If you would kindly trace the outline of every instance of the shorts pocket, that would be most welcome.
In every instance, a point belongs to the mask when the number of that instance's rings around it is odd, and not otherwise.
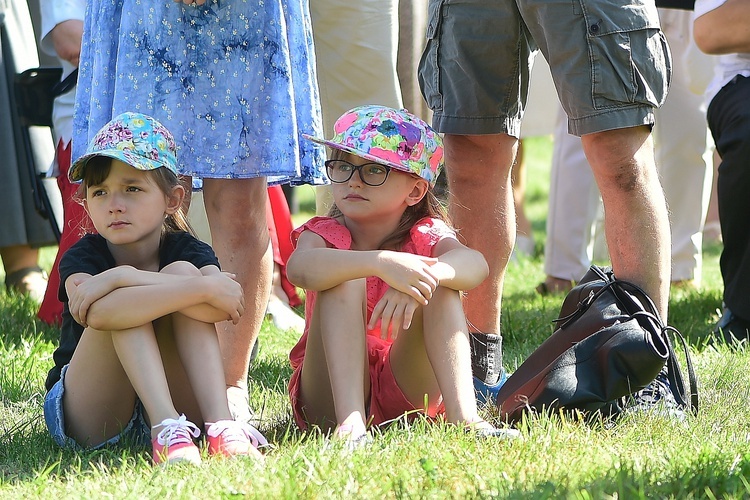
[[[418,73],[418,79],[422,94],[430,109],[434,111],[442,109],[442,95],[440,91],[440,67],[439,63],[440,51],[440,37],[442,29],[441,14],[443,8],[446,0],[430,0],[428,6],[428,22],[426,34],[427,42],[420,61]]]
[[[658,106],[664,102],[672,72],[671,59],[666,39],[660,29],[658,13],[654,4],[646,0],[613,0],[606,2],[595,0],[580,0],[585,20],[592,68],[592,98],[596,109],[620,106],[624,103]]]
[[[640,30],[616,32],[589,38],[590,53],[592,60],[592,95],[595,109],[599,109],[628,104],[643,104],[657,107],[664,103],[672,73],[671,57],[665,37],[659,29],[649,28]]]

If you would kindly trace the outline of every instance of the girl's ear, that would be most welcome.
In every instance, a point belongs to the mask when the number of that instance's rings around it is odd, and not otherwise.
[[[427,192],[429,188],[429,184],[424,178],[418,178],[411,192],[407,195],[406,202],[408,206],[413,206],[419,203],[423,199]]]
[[[172,192],[167,196],[167,204],[166,213],[170,215],[176,213],[181,207],[186,194],[185,189],[182,185],[178,184],[172,188]]]

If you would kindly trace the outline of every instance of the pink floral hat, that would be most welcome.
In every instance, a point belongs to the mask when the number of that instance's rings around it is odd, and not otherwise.
[[[114,118],[98,131],[88,146],[85,154],[75,161],[69,171],[69,177],[72,182],[77,182],[83,179],[85,166],[93,157],[104,156],[119,160],[139,170],[154,170],[161,167],[165,167],[177,176],[176,144],[172,135],[162,124],[152,117],[139,113],[127,112],[121,114]]]
[[[334,123],[334,136],[331,140],[320,139],[305,135],[309,139],[336,149],[341,150],[404,172],[411,173],[423,178],[433,186],[444,164],[442,138],[427,123],[405,110],[400,110],[378,105],[365,105],[347,111]]]

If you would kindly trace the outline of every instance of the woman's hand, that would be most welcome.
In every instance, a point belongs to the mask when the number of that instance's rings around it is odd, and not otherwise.
[[[245,303],[244,294],[241,286],[236,280],[236,275],[226,272],[222,272],[203,276],[201,279],[210,280],[210,299],[208,303],[215,308],[225,312],[234,324],[237,324],[240,318],[244,313]]]
[[[393,288],[389,288],[375,306],[368,324],[368,329],[374,329],[378,320],[382,320],[381,325],[381,338],[394,340],[402,331],[410,328],[414,313],[420,305],[413,297],[405,293],[399,291]]]
[[[379,270],[378,276],[393,288],[411,297],[420,304],[426,305],[439,284],[439,278],[431,267],[439,261],[435,258],[426,257],[408,253],[387,251],[380,254],[378,266]]]
[[[71,19],[58,23],[50,32],[51,39],[58,57],[69,62],[73,65],[77,67],[79,63],[83,29],[83,21],[79,20]]]

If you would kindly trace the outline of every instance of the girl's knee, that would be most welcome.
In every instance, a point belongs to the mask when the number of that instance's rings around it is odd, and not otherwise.
[[[191,263],[186,261],[177,261],[169,264],[160,270],[161,273],[190,276],[201,276],[202,272]]]
[[[438,286],[433,293],[432,297],[429,302],[428,306],[432,305],[436,305],[440,303],[453,302],[461,303],[461,296],[459,291],[443,286]]]
[[[366,298],[366,279],[357,279],[344,282],[329,289],[318,292],[318,301],[333,302],[346,302],[359,303]]]

